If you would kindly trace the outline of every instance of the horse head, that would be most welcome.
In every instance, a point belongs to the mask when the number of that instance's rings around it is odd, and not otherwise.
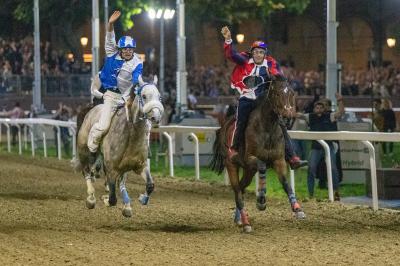
[[[288,81],[280,81],[276,80],[271,82],[267,91],[266,96],[267,100],[272,108],[273,111],[277,114],[285,115],[292,111],[295,105],[295,101],[294,92],[289,86]]]
[[[156,75],[154,76],[153,81],[149,83],[143,81],[142,77],[140,75],[139,80],[139,88],[137,92],[137,95],[139,99],[141,107],[141,111],[147,119],[148,119],[154,124],[158,124],[160,121],[164,111],[164,108],[161,102],[161,97],[156,85],[158,80]]]

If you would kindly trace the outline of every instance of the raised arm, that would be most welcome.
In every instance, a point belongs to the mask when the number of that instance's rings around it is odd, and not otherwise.
[[[334,116],[337,120],[338,119],[344,115],[345,111],[344,105],[343,102],[343,96],[338,93],[335,94],[335,95],[337,102],[338,106],[338,110],[335,112]]]
[[[237,52],[233,47],[231,35],[231,33],[228,27],[224,26],[221,30],[221,34],[222,34],[225,40],[224,45],[224,54],[226,58],[237,64],[245,64],[249,58],[245,55]]]
[[[114,11],[114,13],[110,16],[109,21],[107,27],[106,39],[105,44],[105,48],[106,54],[107,56],[111,56],[115,54],[118,50],[117,45],[115,40],[114,23],[119,17],[120,17],[121,13],[120,11]]]

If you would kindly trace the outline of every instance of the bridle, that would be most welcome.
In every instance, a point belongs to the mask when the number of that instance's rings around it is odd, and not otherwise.
[[[138,97],[139,107],[142,114],[142,115],[143,116],[139,117],[139,120],[149,119],[147,117],[146,106],[146,104],[148,104],[154,101],[157,104],[153,107],[160,109],[161,112],[163,112],[163,110],[161,102],[161,97],[159,97],[159,103],[161,106],[161,108],[157,106],[158,101],[152,100],[148,103],[145,104],[145,100],[142,94],[143,90],[146,86],[154,86],[155,88],[155,84],[153,83],[145,83],[141,85],[136,89],[136,97]]]

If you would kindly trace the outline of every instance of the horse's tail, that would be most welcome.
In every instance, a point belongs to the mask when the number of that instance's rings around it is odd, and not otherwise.
[[[213,156],[210,162],[209,166],[211,169],[219,174],[223,172],[225,166],[224,165],[225,154],[224,151],[223,142],[221,139],[223,134],[221,134],[222,130],[222,128],[216,131],[216,137],[215,141],[213,145]]]

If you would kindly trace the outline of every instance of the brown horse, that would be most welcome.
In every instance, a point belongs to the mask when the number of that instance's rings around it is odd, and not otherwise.
[[[257,100],[255,109],[251,113],[245,133],[245,140],[239,149],[239,159],[233,161],[227,156],[231,141],[235,118],[233,117],[227,120],[217,132],[217,137],[214,144],[214,156],[210,165],[213,170],[219,173],[226,167],[235,196],[236,208],[234,221],[239,225],[243,225],[244,232],[251,232],[252,229],[249,221],[248,214],[244,207],[244,200],[243,196],[245,189],[252,181],[254,175],[259,171],[259,187],[257,197],[257,208],[260,210],[266,210],[266,168],[274,168],[284,189],[288,196],[291,208],[296,218],[305,218],[305,215],[296,199],[292,189],[286,180],[287,166],[284,154],[284,138],[282,130],[279,124],[280,115],[288,108],[293,100],[293,92],[286,87],[287,83],[283,81],[274,81],[269,84],[269,88]],[[243,167],[243,175],[239,181],[239,169]]]

